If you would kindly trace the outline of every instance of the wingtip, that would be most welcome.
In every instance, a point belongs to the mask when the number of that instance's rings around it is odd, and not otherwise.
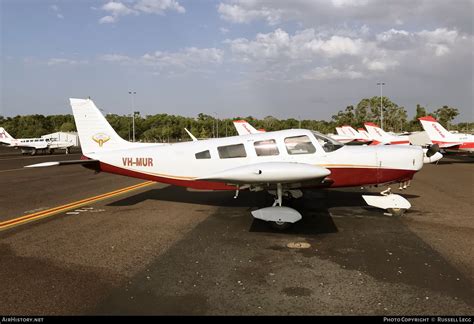
[[[376,127],[380,127],[378,125],[372,122],[365,122],[364,125],[369,126]]]
[[[57,166],[61,163],[57,162],[45,162],[41,163],[35,164],[24,166],[26,168],[35,168],[44,167]]]
[[[418,118],[421,122],[422,119],[424,121],[437,122],[437,121],[434,117],[430,116],[426,116]]]

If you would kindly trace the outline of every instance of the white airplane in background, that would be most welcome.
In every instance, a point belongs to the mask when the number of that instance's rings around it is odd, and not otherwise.
[[[358,128],[358,132],[363,139],[371,142],[371,146],[372,145],[373,139],[371,138],[366,130],[362,128]]]
[[[74,145],[72,142],[64,141],[57,141],[53,139],[46,138],[30,138],[16,139],[11,136],[3,127],[0,127],[0,144],[8,145],[9,147],[13,147],[21,149],[23,153],[28,153],[34,155],[39,151],[46,152],[51,154],[57,149],[65,150],[65,153],[68,154],[70,148]]]
[[[409,137],[405,135],[401,136],[392,135],[386,132],[374,123],[370,122],[367,122],[363,124],[367,130],[368,134],[373,140],[375,144],[380,144],[403,145],[410,145]]]
[[[254,128],[251,124],[244,120],[234,120],[233,123],[236,130],[239,135],[245,135],[254,134],[263,133],[266,131],[262,129],[258,130]]]
[[[356,187],[379,184],[406,183],[423,167],[424,155],[421,147],[411,146],[345,146],[317,132],[303,129],[296,129],[160,145],[127,142],[116,133],[91,99],[70,99],[84,157],[80,160],[39,163],[28,167],[38,167],[80,164],[90,169],[191,188],[218,190],[234,190],[236,198],[240,190],[260,191],[265,190],[276,195],[275,203],[270,207],[259,209],[252,212],[253,217],[270,222],[277,228],[286,228],[289,224],[299,221],[302,217],[300,213],[294,209],[282,206],[283,196],[298,198],[303,195],[301,189],[320,187],[327,188]],[[394,193],[380,196],[368,195],[363,197],[369,205],[388,209],[393,214],[401,214],[412,205],[404,198]],[[427,154],[435,154],[434,150]]]
[[[337,141],[341,143],[346,144],[354,141],[353,137],[345,133],[345,131],[340,127],[336,127],[336,133],[338,134],[328,134],[328,136]]]
[[[368,130],[368,134],[373,140],[371,145],[411,145],[408,135],[395,135],[389,134],[375,124],[370,122],[363,123]],[[435,150],[436,153],[429,155],[427,154],[430,149],[428,148],[423,148],[424,154],[425,154],[424,163],[433,163],[438,161],[444,156],[438,152],[439,147],[436,148],[432,147],[431,151]]]
[[[342,131],[346,134],[353,137],[355,141],[362,143],[370,143],[372,140],[367,137],[369,137],[367,133],[367,136],[366,136],[356,131],[353,127],[345,125],[346,126],[342,126]]]
[[[424,130],[425,130],[432,143],[439,145],[440,148],[445,149],[451,150],[459,152],[463,152],[474,153],[474,135],[456,133],[452,133],[447,130],[434,118],[430,116],[426,116],[424,117],[418,118],[420,121]]]

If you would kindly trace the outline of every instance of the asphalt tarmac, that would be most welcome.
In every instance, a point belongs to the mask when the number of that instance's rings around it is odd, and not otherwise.
[[[360,188],[306,192],[303,198],[291,203],[305,218],[283,234],[273,230],[264,222],[254,220],[249,213],[253,209],[270,205],[273,200],[264,193],[241,192],[239,199],[233,199],[234,192],[199,192],[102,173],[97,174],[79,166],[25,169],[24,165],[61,159],[78,159],[80,154],[26,157],[3,150],[0,154],[0,224],[30,215],[40,215],[28,222],[15,224],[0,231],[0,314],[21,315],[131,314],[136,315],[304,315],[418,315],[429,314],[455,315],[474,314],[474,218],[472,201],[474,190],[474,163],[472,158],[448,158],[435,165],[427,165],[416,175],[411,187],[402,193],[414,206],[402,217],[386,216],[383,211],[365,206]],[[82,201],[86,198],[94,198],[69,210],[68,204]],[[55,207],[67,205],[58,213],[46,214]],[[101,194],[114,192],[104,199]]]

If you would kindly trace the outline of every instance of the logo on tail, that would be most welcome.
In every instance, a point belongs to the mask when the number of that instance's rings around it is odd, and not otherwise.
[[[98,142],[99,147],[102,147],[104,144],[105,143],[110,140],[110,136],[104,133],[98,133],[94,135],[93,134],[92,138],[97,144]]]

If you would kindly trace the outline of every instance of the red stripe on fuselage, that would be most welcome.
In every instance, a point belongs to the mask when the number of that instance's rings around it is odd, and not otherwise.
[[[373,168],[328,168],[332,173],[328,176],[332,181],[329,187],[349,187],[369,185],[381,183],[397,182],[412,179],[416,171],[412,170],[389,169]],[[125,169],[101,162],[100,167],[102,171],[126,176],[168,184],[204,190],[236,190],[235,186],[224,184],[226,183],[191,180],[186,180],[167,178]],[[321,187],[328,187],[322,184]]]
[[[328,168],[332,173],[327,177],[334,181],[330,187],[348,187],[368,185],[384,183],[404,181],[412,179],[416,171],[414,170],[387,169],[379,168]]]
[[[410,142],[407,140],[402,140],[398,141],[391,141],[390,144],[395,145],[405,144],[409,144]]]
[[[226,185],[225,183],[191,180],[185,180],[162,177],[150,174],[134,171],[127,169],[121,168],[101,162],[100,163],[100,167],[102,171],[126,176],[152,181],[174,185],[193,188],[195,189],[210,190],[234,190],[237,188],[234,186]]]

